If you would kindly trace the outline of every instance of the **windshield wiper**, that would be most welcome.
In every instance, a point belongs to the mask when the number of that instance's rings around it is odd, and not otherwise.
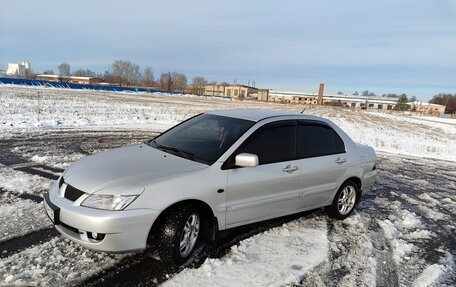
[[[153,141],[157,148],[161,150],[168,151],[170,151],[177,155],[181,155],[180,156],[188,159],[195,160],[194,158],[194,154],[175,147],[171,147],[157,144],[155,141]]]
[[[152,139],[145,142],[145,144],[146,144],[153,147],[158,147],[158,145],[155,140],[156,139]]]

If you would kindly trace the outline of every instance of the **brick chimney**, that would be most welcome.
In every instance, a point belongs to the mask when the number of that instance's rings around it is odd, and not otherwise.
[[[324,84],[322,83],[320,83],[319,88],[317,103],[319,105],[323,105],[323,98],[324,88]]]

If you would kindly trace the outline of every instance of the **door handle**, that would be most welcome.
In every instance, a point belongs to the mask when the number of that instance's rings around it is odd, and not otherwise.
[[[287,165],[283,170],[283,172],[291,173],[299,169],[299,167],[297,166]]]
[[[335,163],[339,164],[339,165],[344,163],[348,160],[346,158],[338,157],[335,161]]]

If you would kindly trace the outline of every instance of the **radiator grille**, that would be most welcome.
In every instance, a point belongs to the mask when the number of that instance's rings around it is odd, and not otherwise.
[[[67,186],[65,190],[64,197],[69,200],[74,201],[75,201],[84,194],[84,192],[73,187],[74,186],[68,185]]]

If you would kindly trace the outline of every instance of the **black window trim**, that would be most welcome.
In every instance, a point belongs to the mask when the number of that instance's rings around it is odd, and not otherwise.
[[[318,126],[324,126],[322,127],[330,128],[339,138],[343,144],[344,148],[344,152],[340,152],[330,153],[322,155],[313,156],[305,157],[299,157],[299,149],[298,151],[299,145],[299,140],[297,135],[296,138],[296,149],[297,159],[303,159],[316,158],[320,157],[333,155],[338,154],[343,154],[347,153],[346,145],[344,141],[337,131],[330,125],[325,122],[321,121],[315,120],[297,119],[297,126],[311,125]]]
[[[234,159],[239,149],[250,140],[259,132],[261,132],[266,129],[275,128],[279,126],[295,126],[294,133],[294,155],[292,160],[298,160],[297,139],[297,133],[298,119],[284,119],[282,120],[274,121],[266,123],[259,127],[248,136],[224,162],[221,167],[221,170],[225,170],[232,169],[243,168],[234,165]],[[274,164],[278,163],[277,161],[273,163],[262,164],[260,165]]]

